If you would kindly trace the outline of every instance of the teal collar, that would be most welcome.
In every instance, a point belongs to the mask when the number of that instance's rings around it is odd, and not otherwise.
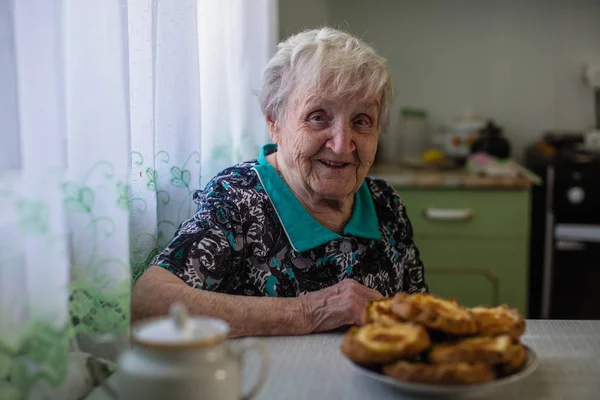
[[[257,160],[259,164],[254,167],[265,190],[275,208],[280,220],[293,248],[299,253],[319,246],[333,240],[343,237],[324,227],[309,214],[278,174],[274,167],[267,162],[266,156],[277,149],[277,144],[268,144],[262,147],[261,152]],[[363,182],[356,194],[351,218],[344,229],[344,234],[363,238],[381,240],[379,226],[372,198],[367,183]]]

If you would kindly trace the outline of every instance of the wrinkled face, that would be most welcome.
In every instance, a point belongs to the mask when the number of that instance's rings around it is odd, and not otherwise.
[[[351,98],[331,98],[315,93],[304,93],[296,92],[291,95],[286,116],[282,121],[268,122],[273,141],[278,144],[277,159],[281,170],[285,169],[287,181],[294,191],[302,190],[311,196],[326,200],[341,201],[357,192],[375,158],[379,134],[379,98],[365,98],[358,96]]]

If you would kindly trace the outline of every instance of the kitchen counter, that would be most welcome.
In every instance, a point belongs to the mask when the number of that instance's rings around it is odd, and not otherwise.
[[[521,173],[517,176],[509,176],[499,177],[479,175],[468,171],[465,169],[438,169],[416,168],[401,166],[394,166],[378,165],[372,167],[368,176],[384,179],[393,186],[399,188],[408,187],[430,189],[459,188],[482,189],[529,189],[531,186],[540,182],[540,178],[536,175],[524,168],[521,168]]]
[[[600,321],[566,321],[528,320],[527,329],[522,341],[538,355],[539,367],[531,376],[480,398],[491,399],[543,399],[552,400],[575,399],[580,400],[597,399],[600,392]],[[344,359],[339,350],[342,334],[331,333],[296,337],[281,337],[261,338],[268,348],[270,359],[269,373],[264,389],[257,399],[279,399],[302,400],[325,399],[388,399],[411,398],[371,380],[351,368]],[[252,357],[245,369],[245,376],[249,382],[257,375],[258,361]],[[92,400],[108,400],[109,398],[100,388],[86,398]]]

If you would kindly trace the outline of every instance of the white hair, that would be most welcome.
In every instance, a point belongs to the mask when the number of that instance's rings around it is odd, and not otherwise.
[[[377,97],[379,101],[379,131],[385,130],[389,121],[389,106],[393,96],[393,87],[386,59],[382,57],[369,45],[345,32],[327,27],[319,29],[308,30],[289,37],[278,45],[276,54],[270,60],[263,73],[260,97],[260,102],[262,113],[274,121],[284,118],[290,95],[297,88],[305,92],[318,91],[328,96],[352,98],[357,95],[368,97]]]

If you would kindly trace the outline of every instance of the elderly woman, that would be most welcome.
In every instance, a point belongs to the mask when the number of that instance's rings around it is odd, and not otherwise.
[[[233,336],[305,334],[360,323],[362,309],[367,301],[402,291],[417,292],[427,291],[422,264],[412,238],[412,229],[402,202],[392,187],[383,181],[366,177],[374,160],[380,134],[387,124],[392,91],[391,77],[385,60],[368,45],[344,32],[325,28],[300,33],[279,44],[278,50],[264,71],[260,100],[273,144],[265,145],[257,159],[230,167],[213,178],[204,190],[193,193],[199,212],[182,224],[171,242],[134,286],[132,296],[132,315],[137,319],[166,313],[171,302],[183,302],[193,314],[217,317],[230,322]]]

